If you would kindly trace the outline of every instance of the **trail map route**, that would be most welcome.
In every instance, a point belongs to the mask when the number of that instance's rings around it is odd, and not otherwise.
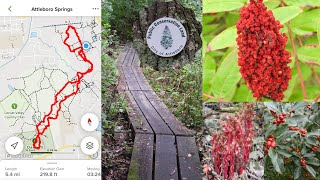
[[[43,120],[39,122],[36,127],[38,133],[34,141],[33,145],[35,149],[40,149],[41,145],[41,138],[40,136],[44,134],[44,133],[50,126],[50,120],[55,120],[59,117],[59,113],[61,110],[61,104],[66,100],[71,97],[75,95],[79,92],[79,86],[81,82],[81,81],[85,75],[92,72],[93,70],[93,63],[87,59],[84,50],[82,46],[82,42],[77,31],[75,27],[71,26],[68,26],[68,28],[65,33],[68,35],[64,41],[64,43],[68,48],[71,53],[75,53],[78,52],[78,54],[83,60],[85,62],[90,64],[90,68],[86,71],[82,73],[83,72],[77,72],[77,79],[74,81],[68,81],[62,88],[55,96],[54,98],[54,102],[51,106],[50,108],[50,112],[44,116]],[[73,45],[68,44],[67,41],[68,40],[70,36],[70,31],[75,34],[80,45],[75,48],[71,46]],[[61,95],[63,92],[69,85],[75,86],[76,90],[70,94],[65,96]],[[38,128],[45,123],[45,127],[41,130]],[[62,100],[58,100],[59,96],[63,96]],[[53,113],[53,108],[57,108],[57,110]]]
[[[88,156],[81,148],[81,142],[87,137],[93,137],[101,144],[101,26],[101,18],[92,16],[72,16],[68,17],[0,17],[0,38],[3,40],[0,45],[0,159],[8,159],[5,143],[10,137],[17,137],[23,141],[23,151],[16,156],[10,156],[10,160],[76,160],[101,159],[100,151],[93,155]],[[98,116],[98,127],[92,131],[88,131],[81,126],[81,118],[88,113]]]

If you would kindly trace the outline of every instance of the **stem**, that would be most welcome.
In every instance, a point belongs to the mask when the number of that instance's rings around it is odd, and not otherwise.
[[[202,94],[202,96],[210,99],[216,99],[220,102],[230,102],[221,98],[217,98],[211,95],[206,94]]]
[[[320,66],[320,64],[316,62],[308,61],[304,63],[306,64],[318,66]]]
[[[308,99],[307,96],[307,95],[305,87],[303,80],[303,78],[300,67],[299,61],[296,50],[295,44],[292,36],[292,32],[290,26],[290,20],[288,23],[288,30],[289,36],[293,50],[294,54],[295,61],[295,65],[297,69],[299,78],[300,79],[300,83],[304,98],[304,99]]]
[[[318,75],[313,66],[314,65],[310,65],[312,72],[313,73],[318,84],[320,87],[320,80]]]
[[[320,92],[314,100],[314,102],[317,102],[320,98]]]

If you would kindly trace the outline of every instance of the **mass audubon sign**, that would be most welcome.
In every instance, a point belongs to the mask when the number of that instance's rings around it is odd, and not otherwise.
[[[149,27],[146,35],[148,47],[150,48],[152,52],[159,56],[164,57],[171,57],[176,55],[182,51],[186,44],[187,38],[187,34],[185,29],[183,25],[177,20],[172,18],[166,17],[155,20]]]

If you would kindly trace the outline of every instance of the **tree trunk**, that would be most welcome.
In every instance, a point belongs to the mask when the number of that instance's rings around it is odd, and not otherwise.
[[[134,23],[133,31],[134,45],[138,52],[142,66],[146,65],[146,64],[157,70],[166,70],[169,68],[180,68],[185,64],[190,63],[194,61],[196,52],[200,49],[202,45],[201,36],[201,32],[202,28],[201,23],[196,20],[193,10],[184,7],[176,1],[165,2],[157,0],[153,5],[140,11],[139,20]],[[178,20],[185,27],[187,34],[187,41],[185,46],[183,50],[178,54],[172,57],[167,58],[158,56],[152,52],[149,48],[147,44],[146,38],[146,34],[149,27],[154,21],[163,17],[170,17]]]

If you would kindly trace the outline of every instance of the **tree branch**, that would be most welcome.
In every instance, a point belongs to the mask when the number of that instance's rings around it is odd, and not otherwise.
[[[304,98],[304,99],[308,99],[305,87],[303,80],[303,78],[300,67],[298,56],[296,50],[295,44],[292,36],[292,32],[290,26],[290,21],[286,24],[288,24],[288,30],[289,36],[291,43],[294,55],[295,61],[295,65],[297,69],[299,78],[300,79],[300,83]]]
[[[319,86],[320,86],[320,80],[318,75],[313,66],[314,65],[310,65],[310,67],[312,71],[312,73],[313,73],[316,80]]]
[[[317,102],[320,98],[320,92],[314,100],[314,102]]]
[[[210,99],[216,99],[220,102],[230,102],[221,98],[217,98],[211,95],[206,94],[202,94],[202,96]]]

